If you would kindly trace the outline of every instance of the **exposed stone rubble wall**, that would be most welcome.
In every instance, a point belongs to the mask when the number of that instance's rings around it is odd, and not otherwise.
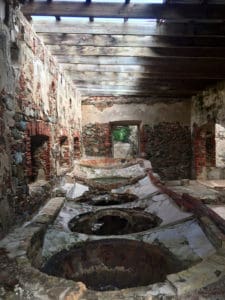
[[[92,124],[88,124],[83,127],[83,145],[85,149],[85,154],[88,156],[97,156],[95,157],[102,156],[111,156],[112,152],[111,147],[111,141],[110,124],[108,123],[96,123]]]
[[[225,86],[223,82],[217,86],[213,88],[198,94],[192,100],[191,124],[192,128],[193,150],[194,157],[193,172],[197,178],[208,179],[219,179],[224,178],[225,156],[225,105]]]
[[[71,166],[74,156],[74,137],[80,138],[81,109],[80,96],[43,44],[39,38],[34,32],[31,25],[16,8],[9,5],[7,14],[8,20],[4,22],[4,12],[0,16],[0,133],[0,234],[7,231],[16,215],[20,212],[22,220],[32,209],[32,203],[35,199],[28,200],[28,181],[38,179],[38,173],[42,174],[42,179],[52,178],[59,173],[60,161],[60,149],[59,136],[67,136],[68,142],[68,166]],[[39,165],[34,168],[35,157]]]
[[[183,126],[179,123],[174,123],[162,122],[158,124],[153,126],[147,125],[147,124],[143,126],[142,138],[142,142],[144,146],[145,151],[152,164],[154,171],[160,175],[162,179],[167,179],[190,178],[191,172],[191,159],[192,155],[191,150],[191,139],[190,130],[189,126]]]
[[[15,135],[13,129],[16,123],[16,115],[14,109],[15,105],[14,92],[14,76],[13,69],[10,65],[10,55],[9,51],[10,47],[10,36],[9,31],[0,19],[0,238],[2,231],[6,231],[11,222],[10,217],[13,210],[13,205],[15,193],[15,189],[20,186],[20,179],[23,175],[23,171],[20,167],[19,162],[17,165],[15,161],[21,161],[22,157],[11,155],[11,148],[23,147],[17,143],[13,135]],[[19,175],[16,179],[15,173]]]
[[[87,156],[112,156],[112,147],[111,126],[110,122],[131,122],[139,124],[139,155],[145,154],[152,164],[155,171],[164,179],[190,178],[191,170],[191,159],[192,155],[191,146],[190,115],[190,102],[176,102],[172,101],[168,102],[157,102],[151,99],[145,98],[123,97],[85,97],[82,101],[82,116],[84,149]]]

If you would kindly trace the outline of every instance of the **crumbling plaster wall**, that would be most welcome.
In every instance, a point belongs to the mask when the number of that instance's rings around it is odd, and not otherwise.
[[[145,153],[152,163],[154,170],[160,174],[163,179],[189,178],[191,169],[191,144],[190,121],[190,102],[179,102],[174,101],[170,102],[154,100],[144,97],[140,98],[127,96],[125,97],[87,97],[82,99],[82,113],[83,139],[86,156],[109,156],[113,154],[110,150],[111,145],[110,126],[110,122],[123,121],[132,121],[140,124],[140,155]]]
[[[58,174],[60,155],[60,136],[67,136],[69,142],[68,153],[70,162],[72,164],[74,147],[73,142],[74,137],[80,136],[81,124],[81,107],[79,95],[54,59],[47,50],[40,39],[35,33],[31,26],[18,9],[9,5],[7,25],[4,21],[4,14],[0,14],[0,131],[0,234],[7,231],[16,215],[22,219],[40,205],[42,201],[28,197],[28,179],[31,172],[31,137],[37,135],[42,135],[48,137],[48,144],[46,153],[41,155],[50,155],[43,160],[47,163],[48,175],[46,179],[53,178]],[[0,3],[0,8],[4,8],[4,2]]]
[[[198,178],[208,179],[215,178],[225,178],[225,174],[224,170],[225,166],[225,83],[221,83],[214,87],[202,92],[195,96],[192,100],[191,120],[192,128],[192,132],[194,160],[193,170]],[[213,131],[211,145],[212,150],[211,151],[214,155],[211,165],[207,164],[206,158],[207,154],[206,139],[211,127],[211,131]]]

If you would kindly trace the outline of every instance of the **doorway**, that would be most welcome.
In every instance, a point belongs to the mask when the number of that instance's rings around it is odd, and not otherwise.
[[[125,123],[123,122],[115,122],[117,123],[112,123],[111,127],[112,137],[112,149],[113,157],[116,158],[134,158],[138,156],[139,154],[139,124],[135,124],[130,122]]]

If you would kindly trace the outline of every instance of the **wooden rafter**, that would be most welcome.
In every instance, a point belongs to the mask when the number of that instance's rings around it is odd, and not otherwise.
[[[147,22],[144,24],[121,23],[110,23],[112,22],[102,24],[102,22],[95,22],[90,24],[89,22],[70,22],[65,20],[61,23],[59,23],[48,21],[33,21],[34,28],[37,33],[78,34],[93,34],[100,35],[104,34],[119,35],[135,35],[164,36],[210,36],[225,36],[225,25],[224,21],[214,22],[184,22],[180,23],[172,22],[160,23],[156,24],[153,22]]]
[[[193,91],[185,90],[180,91],[174,90],[173,91],[163,90],[156,89],[152,90],[150,89],[132,88],[124,86],[114,87],[104,87],[104,88],[97,86],[86,85],[85,87],[77,87],[79,92],[83,95],[96,96],[102,96],[100,95],[108,96],[133,95],[139,95],[151,97],[163,97],[180,99],[189,98],[193,95]]]
[[[88,0],[81,2],[37,2],[29,3],[23,6],[24,13],[28,15],[42,15],[88,17],[85,21],[68,20],[64,18],[62,22],[46,21],[33,21],[34,28],[41,37],[50,51],[57,59],[73,82],[76,87],[83,95],[94,96],[147,96],[151,98],[184,100],[201,91],[225,79],[225,5],[219,4],[173,4],[169,1],[163,4],[140,4],[127,0],[121,0],[121,3],[99,3]],[[145,21],[135,24],[131,22],[96,22],[88,22],[89,17],[135,18],[159,19],[159,22]]]
[[[78,46],[56,45],[52,45],[48,47],[53,55],[60,55],[64,53],[71,56],[81,56],[79,55],[88,56],[91,54],[95,56],[102,56],[100,55],[109,56],[125,56],[154,57],[165,57],[163,56],[172,57],[207,57],[224,58],[225,52],[225,47],[171,47],[167,48],[157,47],[106,47],[84,46]]]
[[[68,2],[36,2],[28,3],[23,6],[22,10],[25,15],[52,16],[60,15],[58,16],[77,17],[86,17],[117,18],[132,18],[155,19],[180,20],[187,19],[220,19],[224,20],[225,16],[225,5],[221,4],[200,4],[202,5],[194,4],[141,4],[109,3],[102,3]]]
[[[102,35],[90,34],[60,34],[42,33],[41,36],[43,40],[46,45],[55,45],[60,44],[74,46],[103,46],[124,47],[129,45],[129,47],[160,47],[165,48],[177,46],[184,46],[188,47],[192,46],[199,47],[225,47],[225,36],[196,36],[192,35],[188,36],[164,36],[136,35],[118,35],[106,34]]]

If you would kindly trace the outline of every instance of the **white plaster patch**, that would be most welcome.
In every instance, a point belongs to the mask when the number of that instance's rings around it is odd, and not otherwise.
[[[66,193],[66,197],[71,198],[69,199],[74,199],[81,196],[85,192],[89,190],[89,187],[86,186],[79,183],[66,183],[60,187]]]

